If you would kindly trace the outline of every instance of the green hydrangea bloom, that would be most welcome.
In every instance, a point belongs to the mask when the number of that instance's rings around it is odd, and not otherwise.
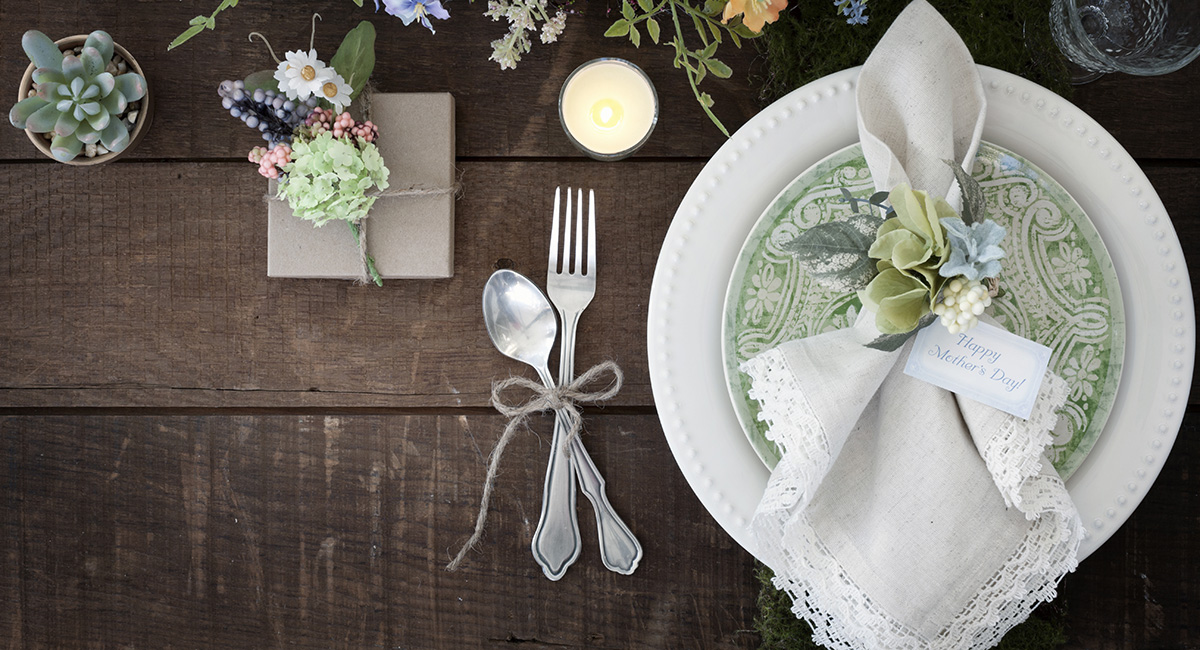
[[[329,131],[307,141],[297,140],[294,144],[290,162],[283,167],[288,176],[279,185],[278,198],[287,200],[295,216],[308,220],[319,226],[333,220],[356,222],[365,217],[377,198],[365,194],[374,188],[387,189],[389,172],[376,146],[359,137],[356,144],[345,138],[335,138]]]
[[[880,272],[858,295],[865,305],[876,312],[876,326],[882,334],[907,333],[916,327],[921,317],[930,312],[932,303],[946,280],[938,274],[939,269],[950,258],[951,250],[941,219],[959,216],[945,200],[900,184],[889,193],[889,201],[896,215],[882,224],[868,253],[870,257],[879,260],[877,267]]]

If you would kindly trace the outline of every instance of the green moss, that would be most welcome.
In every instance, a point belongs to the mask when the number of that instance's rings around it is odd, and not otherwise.
[[[756,576],[760,582],[760,589],[757,601],[758,611],[753,624],[761,639],[760,650],[820,650],[824,647],[813,642],[809,625],[791,612],[792,600],[785,592],[776,589],[771,582],[773,571],[761,564],[757,564]],[[1060,599],[1052,603],[1042,605],[1023,623],[1012,629],[997,646],[995,650],[1055,650],[1067,643],[1065,603]]]
[[[820,0],[799,0],[754,41],[766,57],[766,74],[756,81],[760,83],[762,99],[768,103],[813,80],[846,68],[862,64],[908,0],[871,0],[868,5],[869,22],[865,25],[849,25],[834,9],[831,2]],[[1020,75],[1066,97],[1071,95],[1070,74],[1064,57],[1054,44],[1049,25],[1050,0],[930,0],[932,4],[960,34],[976,62]]]

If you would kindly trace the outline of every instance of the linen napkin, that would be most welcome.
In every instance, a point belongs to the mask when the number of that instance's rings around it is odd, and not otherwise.
[[[751,523],[759,557],[776,572],[775,586],[788,591],[795,601],[794,613],[811,623],[816,641],[836,650],[990,648],[1040,602],[1054,598],[1058,581],[1073,568],[1084,529],[1065,486],[1043,454],[1067,392],[1063,380],[1047,372],[1030,418],[1023,420],[903,374],[903,366],[913,341],[891,354],[863,346],[878,336],[873,314],[865,313],[854,327],[784,344],[742,364],[772,439],[783,453]],[[982,84],[970,55],[958,35],[925,0],[916,0],[902,12],[864,65],[857,89],[859,136],[878,191],[902,182],[955,202],[958,192],[945,158],[971,169],[986,112]]]

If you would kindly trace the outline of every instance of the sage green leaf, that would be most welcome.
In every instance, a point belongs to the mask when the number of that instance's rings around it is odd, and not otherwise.
[[[83,63],[79,58],[72,55],[64,55],[62,62],[62,70],[68,82],[78,78],[82,78],[85,73],[85,68]]]
[[[205,29],[203,24],[194,24],[178,36],[168,45],[168,51],[175,48],[189,40],[196,35]]]
[[[706,92],[700,94],[699,100],[702,105],[707,108],[711,108],[714,104],[714,101],[710,94]]]
[[[84,143],[72,135],[65,136],[55,136],[51,141],[50,147],[52,156],[57,160],[61,162],[67,162],[75,158],[81,151]]]
[[[60,69],[42,68],[38,68],[33,71],[32,77],[34,84],[40,84],[50,82],[61,83],[65,83],[66,79]]]
[[[106,32],[102,30],[94,30],[85,40],[85,48],[90,47],[95,48],[100,55],[106,67],[113,57],[114,47],[114,43],[112,37]]]
[[[695,83],[699,84],[703,81],[707,74],[707,69],[702,65],[695,70]]]
[[[373,24],[367,21],[361,21],[358,25],[349,31],[329,63],[352,88],[350,99],[357,98],[373,71],[375,63],[375,49],[376,32]]]
[[[85,144],[93,144],[100,140],[101,134],[94,129],[85,121],[81,121],[73,136],[81,142]],[[111,121],[110,124],[117,121]]]
[[[76,119],[71,112],[64,112],[60,114],[53,131],[57,136],[65,136],[72,135],[77,129],[81,121]]]
[[[732,75],[732,69],[721,61],[714,59],[709,59],[704,61],[705,66],[718,78],[727,79]]]
[[[100,97],[106,97],[110,96],[115,88],[115,78],[111,73],[103,72],[95,77],[94,83],[99,90]]]
[[[22,47],[29,58],[37,68],[61,69],[64,56],[58,46],[42,32],[35,30],[29,30],[22,36]]]
[[[71,96],[71,91],[64,83],[52,82],[46,82],[38,85],[36,96],[48,102],[56,102]],[[59,90],[66,87],[66,91]]]
[[[61,112],[56,105],[47,103],[39,109],[29,115],[25,121],[25,127],[36,133],[46,133],[53,130]]]
[[[363,0],[352,0],[358,7],[362,7],[363,5]]]
[[[986,200],[982,189],[979,183],[959,165],[948,159],[944,159],[945,163],[950,166],[959,185],[962,199],[962,212],[961,217],[964,223],[969,226],[976,222],[986,218]]]
[[[99,132],[106,128],[110,122],[111,118],[111,114],[107,111],[101,111],[94,115],[88,115],[86,119],[92,128]]]
[[[715,41],[708,44],[702,51],[698,53],[698,57],[703,60],[704,59],[708,59],[712,57],[716,52],[719,44]]]
[[[651,11],[652,7],[651,0],[637,0],[639,6],[643,12],[647,13]]]
[[[101,143],[107,149],[112,152],[118,152],[123,150],[128,146],[130,139],[128,130],[125,125],[121,120],[112,120],[99,135]]]
[[[635,17],[635,13],[629,0],[621,0],[621,14],[623,18],[629,21],[633,21]]]
[[[884,334],[869,343],[867,343],[865,347],[886,352],[891,352],[897,350],[905,344],[910,338],[914,336],[923,328],[933,323],[936,320],[937,316],[931,313],[925,316],[918,322],[917,327],[908,332],[896,334]]]
[[[659,43],[660,29],[659,23],[653,18],[648,18],[646,22],[646,29],[653,43],[657,44]]]
[[[635,47],[640,47],[640,33],[635,25],[631,25],[630,28],[629,36],[632,43]]]
[[[275,70],[264,70],[252,73],[246,77],[244,81],[245,87],[245,92],[252,94],[256,89],[270,90],[279,93],[278,81],[274,76]]]
[[[630,30],[630,23],[623,19],[618,19],[605,32],[604,36],[609,37],[618,37],[627,35]]]
[[[142,99],[146,92],[146,81],[142,76],[135,73],[126,73],[115,77],[115,90],[120,91],[127,101],[136,101]]]
[[[121,114],[128,108],[128,102],[120,92],[115,90],[102,99],[101,103],[110,114],[117,115]]]
[[[95,47],[83,47],[79,58],[83,64],[85,78],[92,78],[105,71],[107,64],[103,59],[100,52]]]
[[[855,215],[848,219],[822,224],[806,230],[781,248],[792,254],[801,268],[811,277],[822,284],[838,291],[852,291],[864,288],[876,275],[876,267],[867,253],[882,220],[869,215]]]
[[[708,25],[715,42],[720,43],[722,39],[721,35],[721,31],[719,27],[713,22],[709,22]]]
[[[16,103],[12,108],[9,115],[10,122],[14,127],[24,129],[28,118],[36,112],[49,104],[46,100],[35,96],[24,99]]]

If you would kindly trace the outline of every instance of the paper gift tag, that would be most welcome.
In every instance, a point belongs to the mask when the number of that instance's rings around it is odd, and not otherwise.
[[[905,374],[1024,419],[1029,417],[1044,377],[1051,353],[1049,348],[982,321],[968,332],[952,334],[941,323],[936,322],[919,331],[905,366]]]

